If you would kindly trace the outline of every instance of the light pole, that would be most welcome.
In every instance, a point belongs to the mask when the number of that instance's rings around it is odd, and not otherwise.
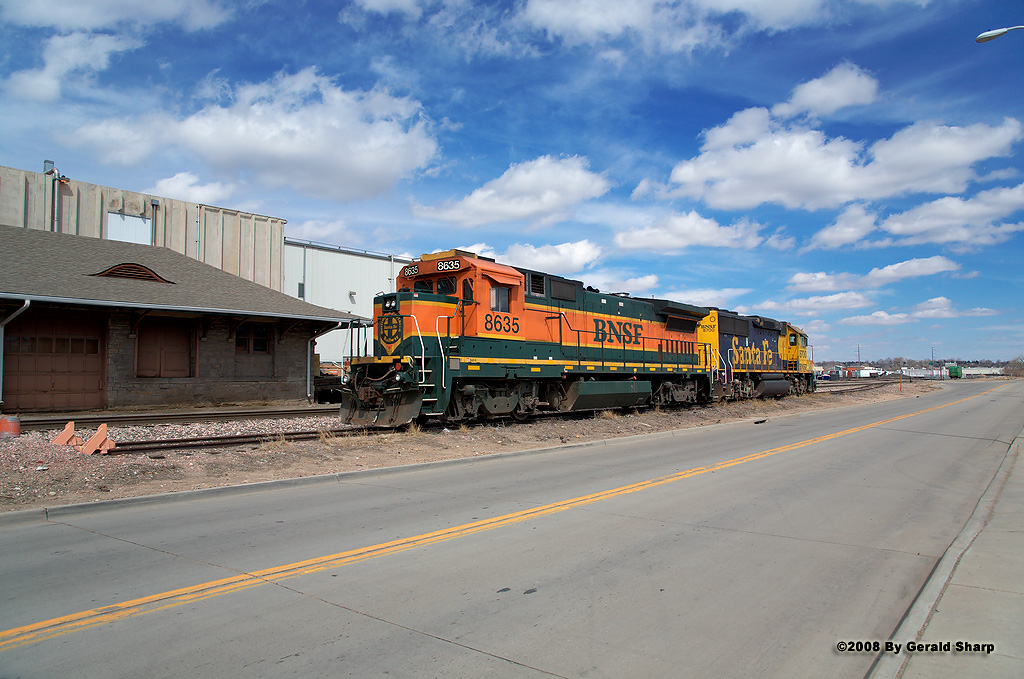
[[[996,29],[984,32],[978,35],[975,40],[979,43],[987,42],[995,39],[1003,35],[1012,30],[1024,29],[1024,26],[1014,26],[1012,27],[1008,27]]]

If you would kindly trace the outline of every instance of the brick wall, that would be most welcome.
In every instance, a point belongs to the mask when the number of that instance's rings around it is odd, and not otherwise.
[[[113,311],[109,318],[106,391],[109,408],[120,408],[134,406],[197,405],[305,399],[306,395],[306,358],[307,344],[311,331],[309,324],[300,322],[295,327],[270,322],[273,327],[269,354],[247,354],[237,352],[232,329],[238,322],[227,317],[181,318],[181,322],[188,325],[192,334],[192,377],[160,378],[136,378],[136,338],[131,325],[139,319],[129,311]]]

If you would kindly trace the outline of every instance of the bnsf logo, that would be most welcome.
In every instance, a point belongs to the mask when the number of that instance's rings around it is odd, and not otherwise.
[[[618,342],[624,345],[629,344],[642,344],[642,335],[643,325],[639,323],[634,323],[610,321],[606,321],[599,319],[594,319],[594,341],[601,343],[613,343]]]
[[[437,262],[437,271],[455,271],[459,270],[461,265],[459,260],[446,260]]]

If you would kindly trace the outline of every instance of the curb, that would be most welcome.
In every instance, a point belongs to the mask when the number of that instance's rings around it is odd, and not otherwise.
[[[960,562],[992,518],[997,503],[1019,457],[1022,429],[1008,446],[1003,460],[965,525],[947,548],[929,575],[917,596],[888,640],[895,641],[900,639],[920,641],[943,595],[953,579]],[[898,655],[883,653],[876,659],[864,679],[895,679],[902,676],[913,657],[911,653]]]

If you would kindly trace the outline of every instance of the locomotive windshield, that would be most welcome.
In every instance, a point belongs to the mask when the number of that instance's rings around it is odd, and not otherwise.
[[[446,276],[447,277],[442,277],[437,280],[437,294],[444,295],[454,295],[456,292],[456,282],[454,277]]]

